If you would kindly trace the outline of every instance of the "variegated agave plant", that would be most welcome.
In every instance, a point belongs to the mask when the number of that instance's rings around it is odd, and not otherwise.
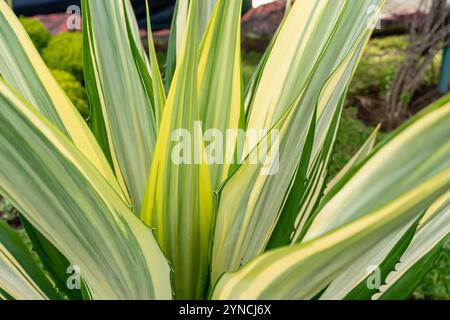
[[[88,127],[49,72],[19,22],[4,1],[0,1],[0,191],[20,210],[24,227],[40,260],[39,264],[14,231],[0,223],[0,297],[7,299],[175,299],[309,299],[313,298],[342,299],[403,298],[408,293],[450,235],[450,97],[446,97],[420,113],[373,149],[376,131],[337,178],[328,183],[327,172],[348,84],[371,33],[369,26],[373,6],[382,6],[382,0],[297,0],[290,9],[247,88],[241,86],[240,43],[241,0],[179,0],[171,34],[165,89],[150,36],[148,57],[140,43],[138,29],[128,0],[83,0],[83,17],[85,77],[92,110]],[[194,121],[202,121],[203,128],[279,130],[279,169],[276,175],[261,175],[262,166],[246,160],[235,165],[211,164],[173,164],[171,132],[180,128],[192,130]],[[67,288],[68,270],[78,270],[82,277],[81,291]],[[193,137],[195,147],[202,150],[209,143],[200,136]],[[228,157],[245,151],[236,146]],[[371,277],[378,277],[379,286],[373,286]]]

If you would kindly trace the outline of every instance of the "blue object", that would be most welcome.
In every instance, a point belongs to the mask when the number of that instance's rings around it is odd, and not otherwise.
[[[80,6],[80,0],[14,0],[13,3],[14,10],[17,15],[32,16],[42,14],[61,13],[65,13],[68,7],[72,5]],[[170,28],[170,25],[174,9],[175,0],[149,0],[152,23],[152,28],[155,30]],[[135,11],[140,27],[145,28],[146,26],[146,11],[145,0],[131,0],[131,2]]]
[[[447,93],[449,91],[450,75],[450,44],[444,48],[444,49],[441,68],[438,88],[440,93],[443,94]]]

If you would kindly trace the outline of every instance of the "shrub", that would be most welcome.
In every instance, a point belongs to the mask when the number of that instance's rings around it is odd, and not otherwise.
[[[20,20],[21,23],[33,42],[35,46],[40,53],[46,47],[51,37],[50,33],[48,31],[41,22],[35,19],[21,17]]]
[[[68,72],[74,75],[79,82],[84,82],[83,72],[82,49],[82,37],[81,33],[75,32],[69,32],[67,33],[62,33],[56,36],[52,37],[47,46],[42,53],[43,58],[49,68]]]

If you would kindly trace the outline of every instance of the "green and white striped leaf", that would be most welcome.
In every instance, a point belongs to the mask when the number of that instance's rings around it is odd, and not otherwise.
[[[296,92],[296,99],[280,118],[275,117],[277,121],[274,126],[269,127],[273,134],[269,135],[271,139],[276,136],[275,130],[279,130],[277,146],[272,149],[275,161],[271,162],[279,169],[274,175],[261,174],[267,163],[252,164],[248,160],[238,168],[219,193],[220,199],[215,227],[212,267],[212,278],[214,282],[222,272],[235,270],[264,251],[285,205],[287,196],[292,189],[294,178],[299,171],[308,169],[309,165],[306,155],[312,151],[316,158],[321,159],[320,165],[326,168],[326,161],[331,155],[331,147],[334,140],[346,90],[359,58],[371,32],[364,24],[358,24],[357,35],[351,38],[341,36],[340,32],[355,27],[355,21],[360,21],[360,15],[365,14],[366,7],[359,2],[352,2],[353,7],[349,4],[336,7],[338,2],[328,2],[323,11],[322,24],[328,28],[330,21],[334,21],[336,32],[330,34],[329,53],[325,52],[318,58],[315,73],[310,78],[302,92]],[[290,22],[291,27],[287,29],[282,28],[271,54],[280,50],[279,46],[288,48],[292,42],[301,41],[295,37],[302,38],[302,33],[296,32],[299,21]],[[297,5],[300,1],[295,3],[285,22],[285,26],[291,17],[297,17],[305,8]],[[279,230],[289,245],[291,232],[295,230],[293,222],[285,229]],[[243,154],[249,154],[252,146],[258,144],[257,140],[246,144]],[[290,40],[278,42],[283,33],[289,33]],[[273,145],[266,136],[262,142],[267,145]],[[268,115],[258,107],[258,115]],[[251,152],[250,159],[258,152],[258,148]],[[299,211],[295,210],[291,215],[295,218]],[[254,129],[250,120],[248,129]],[[265,89],[268,94],[274,89]],[[315,136],[311,143],[311,134]],[[321,177],[324,183],[326,178]]]
[[[372,211],[384,206],[392,200],[431,177],[442,172],[450,167],[450,149],[448,124],[450,120],[450,96],[447,96],[434,104],[409,121],[395,132],[362,163],[352,170],[327,194],[309,226],[305,227],[304,237],[300,234],[298,239],[304,241],[311,240],[333,229],[348,223]],[[353,190],[370,190],[370,192],[357,193]]]
[[[170,276],[170,269],[150,230],[136,218],[119,194],[91,163],[62,133],[2,81],[0,81],[0,151],[0,193],[6,196],[38,231],[44,236],[74,265],[79,267],[82,275],[92,293],[93,299],[171,299]],[[10,288],[3,288],[7,293]]]
[[[157,120],[155,114],[155,103],[147,59],[143,54],[142,46],[135,38],[135,23],[129,19],[129,0],[114,1],[102,0],[83,0],[82,5],[83,11],[86,83],[93,111],[96,115],[90,119],[94,126],[104,131],[99,138],[103,143],[106,136],[114,169],[119,180],[124,182],[131,198],[135,213],[138,214],[143,200],[147,178],[156,140]]]
[[[298,236],[311,218],[312,213],[316,210],[324,194],[330,187],[325,183],[328,179],[328,171],[337,134],[342,111],[342,106],[336,110],[330,110],[330,106],[328,106],[328,116],[323,116],[321,120],[322,125],[317,124],[314,135],[313,142],[321,141],[321,144],[315,144],[308,155],[309,164],[299,166],[304,169],[299,171],[295,178],[293,186],[285,203],[280,218],[269,242],[268,249],[274,248],[294,243],[298,240]],[[354,161],[358,161],[359,157],[363,158],[363,153],[370,150],[376,137],[375,131],[374,133],[349,163],[349,167],[345,167],[340,174],[346,170],[351,169],[350,165],[355,165]],[[329,123],[331,115],[333,117]]]
[[[210,23],[210,21],[216,6],[219,0],[203,0],[200,4],[200,9],[199,18],[200,20],[198,28],[198,38],[200,41],[203,37]],[[241,0],[236,1],[241,8]],[[238,23],[236,26],[239,25]]]
[[[380,7],[384,1],[380,0],[361,1],[355,0],[321,0],[315,1],[301,0],[295,2],[280,29],[266,62],[252,102],[248,110],[248,127],[258,129],[271,128],[295,101],[298,96],[311,82],[311,78],[313,74],[318,77],[316,69],[321,65],[323,70],[327,64],[322,63],[322,55],[328,51],[334,51],[335,63],[339,63],[357,41],[363,31],[369,31],[368,24],[368,8],[375,5]],[[340,34],[337,28],[346,28],[354,33]],[[331,43],[331,39],[335,39],[335,43]],[[349,16],[350,10],[354,16]]]
[[[165,77],[165,81],[166,91],[169,91],[176,68],[179,61],[186,29],[189,5],[189,0],[177,0],[175,4],[175,8],[170,30],[169,42],[167,54]],[[200,44],[213,12],[217,0],[202,0],[199,4],[199,23],[197,27],[197,40],[196,47]]]
[[[22,300],[62,299],[53,285],[38,266],[35,258],[31,254],[16,231],[9,227],[5,222],[0,220],[0,298]]]
[[[353,75],[355,68],[347,71],[341,75],[342,79],[337,76],[328,80],[328,86],[342,88],[339,104],[336,96],[331,102],[318,105],[313,143],[309,157],[309,162],[300,167],[294,180],[293,186],[288,195],[278,222],[269,244],[269,249],[289,244],[296,239],[296,235],[301,231],[318,205],[323,195],[328,176],[328,171],[340,121],[342,109],[347,88],[342,89],[343,85],[347,85]],[[347,1],[335,30],[329,41],[328,46],[323,53],[306,90],[311,91],[321,80],[320,75],[327,74],[336,62],[336,57],[340,57],[346,52],[341,49],[354,46],[358,34],[361,40],[360,46],[355,53],[355,61],[359,61],[362,50],[369,39],[371,32],[368,23],[370,6],[381,6],[383,1],[369,3],[363,2]],[[353,37],[347,37],[350,33]]]
[[[285,11],[285,15],[287,15],[291,9],[293,4],[293,0],[287,0],[286,3]]]
[[[197,32],[199,21],[200,0],[191,0],[186,32],[178,64],[165,107],[148,181],[147,191],[141,217],[144,222],[155,230],[155,236],[161,248],[170,261],[174,271],[173,275],[175,295],[176,299],[199,299],[205,296],[209,260],[212,213],[212,192],[208,166],[202,157],[204,151],[201,126],[199,126],[200,114],[198,99],[197,74],[198,64]]]
[[[395,199],[386,206],[349,224],[337,229],[311,241],[270,251],[258,257],[235,273],[226,274],[220,279],[213,292],[212,299],[310,299],[314,297],[333,280],[335,276],[344,270],[360,255],[398,228],[409,223],[417,218],[417,207],[427,206],[450,186],[450,169],[444,173],[430,179],[402,196]]]
[[[149,64],[151,80],[152,84],[152,88],[154,96],[155,111],[155,115],[157,124],[157,128],[159,129],[159,124],[161,120],[164,107],[166,103],[166,98],[164,86],[160,71],[159,65],[156,54],[155,47],[152,34],[149,7],[148,0],[146,0],[147,27],[147,31],[149,54]]]
[[[386,279],[386,284],[380,288],[380,292],[374,295],[372,299],[405,299],[409,297],[412,292],[417,286],[425,274],[430,268],[438,255],[442,251],[443,246],[450,243],[450,191],[442,196],[428,209],[423,218],[417,232],[410,245],[402,256],[400,261]]]
[[[234,162],[235,149],[237,144],[237,136],[227,141],[227,130],[237,130],[244,117],[242,106],[241,79],[240,23],[242,0],[230,1],[218,0],[216,8],[212,17],[201,46],[198,72],[200,115],[202,121],[203,131],[211,133],[204,135],[207,153],[211,156],[209,160],[211,177],[213,190],[218,190],[222,182],[227,178],[231,166]],[[215,148],[218,142],[224,147],[221,151]],[[211,142],[209,147],[207,142]]]
[[[77,147],[95,166],[116,190],[123,193],[111,168],[105,156],[85,122],[56,81],[46,66],[20,22],[4,1],[0,1],[0,75],[17,90],[44,116],[69,137]]]
[[[260,81],[264,71],[265,66],[272,50],[275,42],[287,16],[292,6],[292,1],[286,2],[285,14],[269,44],[259,62],[252,76],[247,84],[245,88],[245,92],[244,107],[246,114],[246,124],[247,122],[247,117],[255,96],[259,81]]]
[[[177,0],[175,3],[174,13],[172,19],[169,38],[167,55],[165,69],[165,90],[168,92],[170,88],[175,71],[182,44],[183,37],[185,29],[189,5],[188,0]]]
[[[376,292],[394,266],[399,260],[415,233],[419,221],[417,220],[400,227],[388,235],[359,257],[334,280],[320,297],[321,300],[370,300],[371,296]]]

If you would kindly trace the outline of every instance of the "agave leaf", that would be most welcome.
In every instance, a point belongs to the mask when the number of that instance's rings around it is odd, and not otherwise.
[[[259,82],[261,79],[267,62],[279,33],[284,24],[285,20],[289,13],[292,7],[293,1],[289,0],[286,3],[285,12],[282,20],[270,42],[263,55],[250,80],[245,89],[245,95],[244,106],[247,117],[250,113],[250,109],[255,98],[255,96],[258,86]],[[246,123],[248,120],[246,118]]]
[[[126,196],[119,185],[108,161],[85,122],[56,81],[46,66],[20,22],[5,2],[0,1],[0,43],[0,76],[20,92],[35,108],[70,138],[79,149],[96,167],[116,190]]]
[[[8,300],[12,299],[29,300],[56,299],[62,299],[62,296],[59,295],[53,285],[38,266],[34,257],[22,241],[18,234],[3,221],[0,220],[0,295]]]
[[[210,159],[210,171],[213,190],[218,190],[219,186],[227,177],[234,159],[235,147],[237,143],[237,136],[227,142],[226,135],[227,130],[238,129],[243,118],[242,109],[241,78],[240,23],[242,0],[230,1],[218,0],[217,5],[201,46],[199,63],[198,80],[200,115],[203,122],[203,128],[207,133],[211,129],[220,131],[219,136],[205,136],[205,140],[211,142],[211,152],[213,157],[217,157],[220,159]],[[215,145],[220,141],[225,150],[216,150]]]
[[[310,107],[318,103],[314,123],[314,129],[310,126],[306,141],[300,154],[292,151],[292,159],[298,159],[296,166],[289,168],[289,177],[291,183],[288,188],[282,187],[277,190],[285,190],[281,197],[284,201],[282,209],[276,212],[280,215],[267,248],[272,248],[290,244],[294,230],[303,225],[320,200],[327,177],[327,171],[336,135],[347,84],[354,71],[354,67],[360,57],[362,50],[369,38],[371,31],[367,25],[367,19],[362,17],[367,15],[367,6],[376,5],[381,5],[384,1],[374,1],[370,3],[353,1],[334,2],[317,4],[319,7],[310,7],[310,11],[320,10],[316,28],[310,31],[313,35],[321,29],[321,33],[328,34],[328,40],[323,43],[315,43],[323,52],[316,57],[315,66],[310,75],[304,82],[304,94],[298,107],[299,110],[309,110],[305,117],[313,113]],[[303,45],[299,39],[291,39],[291,35],[297,32],[291,31],[288,36],[282,36],[283,30],[295,30],[297,21],[292,21],[291,16],[300,16],[304,6],[300,8],[294,5],[290,13],[286,18],[270,48],[260,66],[262,70],[259,74],[255,74],[252,86],[247,89],[246,99],[248,128],[253,129],[254,123],[258,123],[256,127],[262,127],[263,123],[258,120],[252,124],[252,105],[256,104],[259,88],[264,85],[264,73],[270,71],[275,72],[275,66],[269,66],[271,57],[275,53],[280,55],[286,46],[289,51],[291,42],[299,41],[298,50],[302,51]],[[260,111],[259,104],[255,119],[261,115],[265,115],[264,125],[268,125],[272,120],[276,121],[277,117]],[[302,79],[305,69],[311,67],[307,64],[296,71],[298,79]],[[274,112],[283,112],[283,105],[274,106]],[[329,30],[330,20],[335,22],[334,28]],[[291,133],[301,131],[304,127],[293,131]],[[289,74],[295,74],[293,67]],[[280,89],[279,93],[283,95],[284,91]],[[260,93],[268,92],[267,88]],[[300,62],[291,61],[295,65]],[[283,57],[283,63],[288,63]],[[349,38],[348,34],[355,35]],[[294,61],[298,55],[294,55]],[[291,147],[285,150],[295,149]]]
[[[260,60],[253,74],[245,88],[244,108],[246,115],[246,124],[248,120],[247,118],[250,113],[250,109],[254,100],[259,81],[260,81],[264,71],[265,66],[272,50],[281,28],[283,25],[286,18],[288,14],[288,11],[286,11],[283,19],[277,29],[268,46]]]
[[[62,133],[1,80],[0,85],[0,147],[1,151],[0,156],[0,190],[41,234],[46,238],[74,265],[79,267],[82,275],[95,299],[171,299],[170,281],[170,270],[167,263],[149,229],[136,218],[124,201],[98,171]]]
[[[342,87],[353,75],[355,69],[351,68],[348,72],[342,74],[342,78],[336,76],[328,81],[328,87],[336,86],[338,93],[342,91],[339,104],[337,96],[329,102],[318,105],[316,119],[314,138],[309,157],[309,163],[298,169],[293,185],[286,197],[286,201],[268,247],[270,248],[279,247],[291,243],[309,220],[311,215],[318,206],[324,192],[326,182],[328,178],[328,170],[340,120],[343,101],[347,89]],[[322,77],[330,72],[336,63],[336,57],[340,57],[346,53],[347,48],[353,48],[358,42],[358,37],[362,38],[360,46],[364,47],[369,39],[371,31],[368,25],[370,8],[375,5],[382,5],[384,1],[370,2],[347,1],[337,24],[336,28],[322,54],[320,60],[306,89],[310,92],[312,99],[317,99],[314,95],[314,88],[324,81]],[[362,51],[360,47],[355,53],[355,61],[359,61]],[[335,95],[332,90],[328,90],[324,100],[331,94]],[[305,103],[312,103],[307,98]],[[353,37],[347,37],[350,33]]]
[[[416,231],[419,220],[418,218],[415,222],[407,224],[394,231],[359,257],[340,275],[330,284],[320,298],[323,300],[338,300],[342,299],[351,300],[370,300],[371,296],[378,291],[378,286],[382,284],[393,267],[397,263],[411,241]]]
[[[189,4],[187,0],[177,0],[175,3],[175,7],[171,25],[170,30],[169,40],[168,47],[165,70],[165,88],[167,92],[169,91],[175,71],[177,63],[177,59],[179,55],[179,51],[181,50],[182,42],[188,11]]]
[[[204,0],[200,2],[200,9],[199,18],[200,20],[198,28],[198,40],[202,39],[206,30],[210,23],[210,20],[217,4],[218,0]],[[243,1],[239,0],[237,1],[240,7],[242,2]]]
[[[448,236],[439,243],[428,252],[425,254],[411,267],[402,276],[395,280],[395,282],[388,284],[389,289],[383,291],[382,295],[376,294],[371,298],[374,300],[405,300],[411,297],[414,291],[420,284],[425,275],[433,268],[436,261],[441,253],[450,242],[450,236]]]
[[[420,224],[419,228],[410,245],[402,256],[401,260],[387,278],[385,285],[380,288],[380,292],[374,295],[373,299],[405,299],[410,296],[412,292],[417,286],[426,273],[431,267],[436,258],[442,250],[443,246],[450,243],[450,192],[447,192],[436,201],[427,211]]]
[[[256,164],[249,162],[260,151],[261,141],[246,160],[226,182],[220,192],[220,199],[215,227],[212,267],[212,276],[213,282],[222,272],[236,270],[242,264],[263,252],[275,227],[287,196],[292,187],[294,176],[305,166],[299,167],[302,158],[321,144],[311,141],[311,135],[321,136],[315,132],[326,131],[334,138],[347,85],[370,33],[368,29],[363,28],[351,47],[342,47],[342,59],[336,62],[336,55],[330,64],[328,59],[319,69],[305,90],[297,95],[297,99],[274,126],[270,128],[273,134],[266,136],[261,144],[269,146],[271,150],[265,159]],[[336,8],[333,1],[326,10],[331,16]],[[248,153],[254,143],[247,143],[243,153]],[[302,9],[294,4],[291,14]],[[287,235],[288,244],[290,232],[286,230],[280,234]],[[323,154],[329,157],[331,152],[329,147]],[[327,131],[323,128],[326,122],[331,130]],[[267,169],[268,162],[276,167]],[[275,174],[267,175],[273,169],[277,170]],[[276,136],[276,130],[278,130],[278,140]],[[352,19],[350,14],[349,18],[351,23]]]
[[[450,165],[450,145],[448,141],[448,124],[450,120],[450,96],[447,96],[426,109],[397,130],[391,137],[386,140],[362,163],[352,170],[326,195],[320,207],[308,226],[304,228],[304,236],[300,233],[297,240],[308,241],[344,224],[348,223],[369,212],[382,207],[406,191],[418,185],[427,179],[447,169]],[[353,190],[370,190],[370,192],[357,193]]]
[[[319,153],[314,148],[317,131],[317,124],[312,125],[308,134],[308,140],[306,144],[302,155],[301,162],[294,177],[292,186],[284,203],[278,220],[266,249],[267,250],[288,245],[292,242],[296,230],[301,229],[304,222],[315,209],[319,200],[322,196],[322,192],[327,176],[328,165],[332,154],[333,146],[337,133],[342,110],[344,102],[344,96],[342,96],[340,101],[335,103],[339,107],[335,108],[332,106],[327,109],[334,112],[324,143]],[[310,161],[313,164],[309,170]]]
[[[311,155],[312,150],[312,146],[314,142],[316,115],[315,112],[308,132],[298,168],[293,179],[291,190],[284,203],[282,208],[282,212],[275,226],[265,250],[269,250],[289,244],[291,240],[293,228],[295,224],[295,220],[300,208],[299,206],[307,188],[307,170]]]
[[[147,27],[148,39],[150,72],[152,83],[152,88],[154,96],[155,112],[156,121],[159,129],[159,123],[160,123],[163,111],[166,101],[166,97],[163,83],[156,54],[152,33],[151,26],[150,14],[149,9],[148,0],[146,0]]]
[[[75,289],[69,289],[67,286],[67,280],[69,276],[67,272],[71,264],[61,253],[58,249],[57,249],[38,231],[27,221],[25,217],[21,216],[20,217],[22,224],[31,242],[33,251],[39,256],[39,259],[45,269],[59,292],[61,292],[71,300],[81,300],[83,299],[81,290]]]
[[[198,100],[197,75],[198,60],[197,53],[197,32],[199,21],[199,0],[192,0],[190,6],[186,34],[175,74],[165,107],[148,181],[148,185],[141,217],[146,224],[155,229],[155,236],[164,253],[169,259],[174,270],[174,287],[176,299],[197,299],[204,296],[208,266],[212,213],[212,193],[208,165],[201,159],[204,151],[201,127],[197,126],[200,116]],[[180,151],[186,145],[191,148]]]
[[[272,127],[295,101],[299,94],[310,84],[312,75],[319,73],[316,69],[321,65],[323,71],[331,67],[337,68],[334,63],[329,66],[323,62],[322,57],[327,51],[333,51],[334,62],[339,64],[355,44],[362,33],[369,31],[367,27],[367,9],[374,5],[380,5],[385,1],[381,0],[364,1],[350,0],[331,1],[327,0],[311,1],[304,0],[295,2],[280,29],[266,62],[254,96],[248,110],[248,127],[258,129]],[[345,30],[350,31],[344,34],[340,34]],[[317,79],[320,75],[315,75]]]
[[[291,9],[293,4],[293,0],[287,0],[286,2],[285,13],[285,17],[288,14]]]
[[[310,163],[308,168],[302,169],[300,177],[297,173],[294,184],[304,185],[300,188],[294,185],[290,192],[275,230],[272,235],[268,248],[274,248],[298,241],[298,236],[302,231],[305,225],[310,221],[311,215],[317,208],[323,196],[331,187],[325,183],[328,179],[328,170],[340,120],[342,108],[335,110],[332,121],[328,124],[328,117],[322,117],[322,126],[317,125],[314,141],[326,138],[320,145],[320,149],[316,143],[309,154]],[[375,131],[361,149],[341,172],[341,174],[350,169],[360,157],[363,158],[363,153],[372,150],[376,136]],[[340,178],[332,180],[332,184]],[[328,112],[333,111],[328,108]]]
[[[169,91],[176,68],[180,58],[183,42],[186,30],[189,5],[189,0],[176,0],[174,13],[170,30],[169,42],[166,65],[165,78],[165,83],[166,91]],[[199,5],[199,22],[197,28],[197,38],[196,46],[199,45],[210,20],[217,0],[202,0]]]
[[[155,107],[147,58],[143,54],[143,50],[140,43],[135,40],[133,21],[130,21],[128,11],[128,0],[118,1],[97,1],[83,0],[84,34],[84,45],[87,51],[85,59],[86,78],[91,104],[96,116],[90,120],[99,128],[104,127],[114,168],[119,180],[125,183],[135,209],[135,213],[139,213],[145,190],[146,181],[151,161],[156,138],[156,128]],[[104,141],[105,135],[101,134],[100,138]],[[103,125],[94,123],[103,121]]]
[[[349,224],[308,242],[278,249],[263,254],[236,272],[223,275],[216,286],[212,295],[212,299],[310,299],[317,295],[333,278],[352,263],[356,258],[374,245],[384,237],[401,226],[409,223],[417,218],[417,207],[427,206],[448,188],[450,184],[450,169],[432,178],[402,196],[395,199],[386,206]]]
[[[419,221],[408,226],[403,226],[385,238],[372,248],[360,257],[336,279],[331,283],[322,295],[320,299],[369,299],[377,291],[375,287],[373,289],[369,289],[367,282],[375,276],[380,277],[380,282],[384,280],[394,264],[398,261],[414,235]],[[371,152],[373,148],[379,128],[379,125],[356,154],[334,179],[330,183],[327,187],[328,190],[338,183],[341,178],[355,166],[365,159]],[[378,268],[375,272],[374,268]]]

